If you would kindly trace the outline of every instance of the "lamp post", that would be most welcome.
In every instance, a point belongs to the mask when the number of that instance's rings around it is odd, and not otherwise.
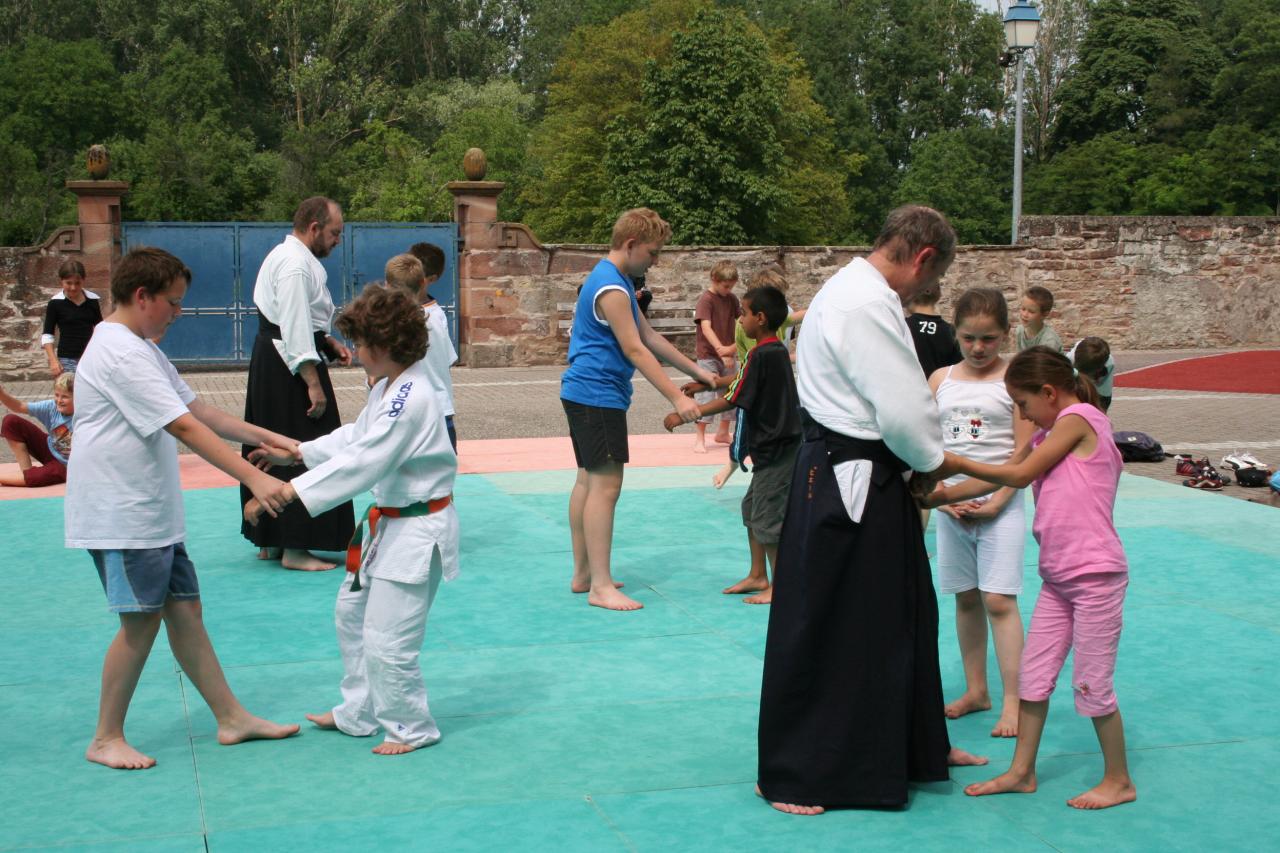
[[[1021,211],[1022,183],[1022,148],[1025,52],[1035,46],[1040,20],[1039,12],[1026,0],[1018,0],[1006,10],[1004,21],[1007,56],[1016,55],[1016,73],[1014,164],[1011,243],[1016,244],[1018,240],[1018,228]]]

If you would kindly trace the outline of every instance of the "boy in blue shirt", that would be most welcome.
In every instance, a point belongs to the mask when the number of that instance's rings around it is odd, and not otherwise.
[[[0,389],[0,403],[16,414],[5,415],[0,431],[19,465],[20,474],[0,474],[0,486],[36,488],[60,484],[66,481],[66,467],[69,460],[74,414],[74,372],[59,373],[54,383],[54,395],[52,399],[26,403]],[[27,415],[39,421],[44,430],[19,416]]]
[[[682,394],[660,365],[660,358],[700,382],[712,383],[713,378],[652,329],[639,310],[632,279],[645,274],[671,235],[670,226],[649,208],[639,208],[624,212],[615,223],[609,255],[597,264],[579,292],[569,346],[569,367],[562,377],[561,395],[578,469],[569,509],[574,564],[571,591],[588,594],[588,604],[612,610],[639,610],[643,605],[619,591],[611,576],[610,558],[614,514],[623,479],[623,466],[629,459],[626,416],[632,397],[632,378],[636,369],[671,403],[681,423],[698,418],[698,404]]]

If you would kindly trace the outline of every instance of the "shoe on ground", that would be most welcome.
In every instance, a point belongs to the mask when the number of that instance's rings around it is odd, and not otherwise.
[[[1174,457],[1177,474],[1186,477],[1195,477],[1199,475],[1202,470],[1210,466],[1207,458],[1195,459],[1191,456],[1187,455],[1179,455]]]

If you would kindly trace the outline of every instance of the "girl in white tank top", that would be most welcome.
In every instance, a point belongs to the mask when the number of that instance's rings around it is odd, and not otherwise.
[[[1017,735],[1018,669],[1024,639],[1016,596],[1021,592],[1026,525],[1021,491],[972,481],[957,490],[966,500],[940,508],[936,524],[940,593],[955,594],[957,629],[966,684],[965,693],[945,706],[949,718],[993,708],[986,673],[988,621],[991,627],[1004,695],[992,736],[1013,737]],[[1034,425],[1018,417],[1003,380],[1007,362],[999,353],[1009,333],[1008,309],[1001,291],[992,289],[970,289],[956,300],[954,325],[964,361],[938,370],[929,379],[938,405],[945,449],[954,454],[990,464],[1003,464],[1033,435]],[[954,486],[967,478],[959,476],[946,480],[946,486]]]

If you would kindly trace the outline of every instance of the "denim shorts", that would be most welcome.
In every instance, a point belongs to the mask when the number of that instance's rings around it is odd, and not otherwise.
[[[106,550],[90,549],[90,553],[107,596],[109,611],[116,613],[148,613],[161,611],[169,597],[179,601],[200,599],[199,588],[194,565],[189,559],[183,542],[165,548]]]

